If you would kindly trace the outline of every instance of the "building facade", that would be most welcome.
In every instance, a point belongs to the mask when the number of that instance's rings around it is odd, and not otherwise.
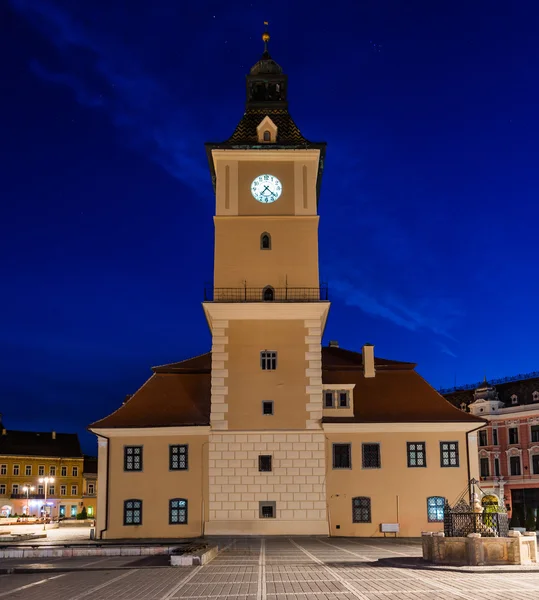
[[[0,515],[6,517],[10,515],[26,515],[40,517],[46,515],[54,519],[61,517],[76,517],[85,504],[83,471],[84,461],[77,434],[50,432],[35,432],[11,430],[6,429],[0,418]],[[95,495],[90,505],[95,513]]]
[[[197,536],[207,534],[300,534],[382,536],[381,525],[398,523],[401,535],[418,535],[422,529],[442,528],[444,498],[455,499],[477,472],[476,431],[485,421],[454,408],[416,373],[412,363],[375,358],[373,345],[365,344],[361,353],[321,344],[330,305],[326,287],[319,282],[318,245],[318,210],[326,144],[305,139],[288,112],[286,76],[266,49],[247,77],[247,101],[244,115],[228,141],[206,144],[215,195],[215,253],[213,286],[206,290],[203,309],[212,334],[212,349],[206,355],[154,368],[152,377],[115,412],[90,426],[99,444],[98,536],[105,538]]]
[[[462,389],[445,390],[445,397],[457,407],[488,420],[488,426],[479,432],[478,440],[481,487],[489,493],[497,495],[511,512],[516,509],[525,516],[531,508],[536,514],[539,509],[539,372],[505,379],[495,386],[486,381],[476,386],[466,386]]]

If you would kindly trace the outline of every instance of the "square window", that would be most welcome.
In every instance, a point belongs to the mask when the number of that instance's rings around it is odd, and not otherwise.
[[[440,442],[440,455],[441,467],[459,467],[459,461],[458,442]]]
[[[334,404],[334,393],[330,391],[326,391],[324,395],[324,404],[325,408],[333,408]]]
[[[263,415],[273,415],[274,413],[274,408],[273,401],[263,401],[262,404],[263,411]]]
[[[277,351],[266,351],[268,350],[260,352],[261,368],[263,370],[276,370],[277,360]]]
[[[276,514],[276,502],[266,501],[260,501],[259,504],[259,518],[275,518]]]
[[[124,525],[140,525],[142,522],[142,500],[134,499],[124,501]]]
[[[407,442],[407,463],[408,467],[426,467],[426,446],[425,442]]]
[[[272,456],[270,455],[260,455],[259,458],[259,471],[262,472],[271,472],[272,470]]]
[[[364,469],[373,468],[381,468],[380,449],[380,444],[376,443],[363,443],[362,446],[362,466]]]
[[[173,445],[169,446],[169,470],[188,470],[188,445]]]
[[[351,469],[351,444],[333,444],[333,469]]]
[[[169,500],[169,524],[187,524],[188,507],[188,503],[186,499],[178,498]]]
[[[124,446],[124,471],[142,471],[142,446]]]
[[[348,392],[344,391],[346,392],[339,392],[339,407],[342,408],[348,408],[349,406],[349,396]]]
[[[352,499],[353,519],[353,523],[371,523],[371,499],[368,497],[356,497]]]

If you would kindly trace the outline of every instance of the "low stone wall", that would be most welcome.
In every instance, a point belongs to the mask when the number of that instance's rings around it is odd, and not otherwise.
[[[465,537],[447,537],[441,532],[422,532],[423,560],[438,564],[479,566],[494,565],[523,565],[537,563],[537,540],[535,532],[526,532],[523,536],[517,531],[509,531],[509,537],[483,537],[478,533],[472,533]]]

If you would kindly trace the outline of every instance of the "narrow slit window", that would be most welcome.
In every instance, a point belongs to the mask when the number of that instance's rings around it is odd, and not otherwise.
[[[266,130],[263,135],[263,140],[266,142],[270,142],[271,140],[271,135],[270,131]]]

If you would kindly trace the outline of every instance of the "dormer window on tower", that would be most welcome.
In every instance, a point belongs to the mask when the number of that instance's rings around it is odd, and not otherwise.
[[[269,116],[266,116],[259,124],[257,127],[257,135],[259,143],[277,143],[277,131],[278,129],[276,125]]]

